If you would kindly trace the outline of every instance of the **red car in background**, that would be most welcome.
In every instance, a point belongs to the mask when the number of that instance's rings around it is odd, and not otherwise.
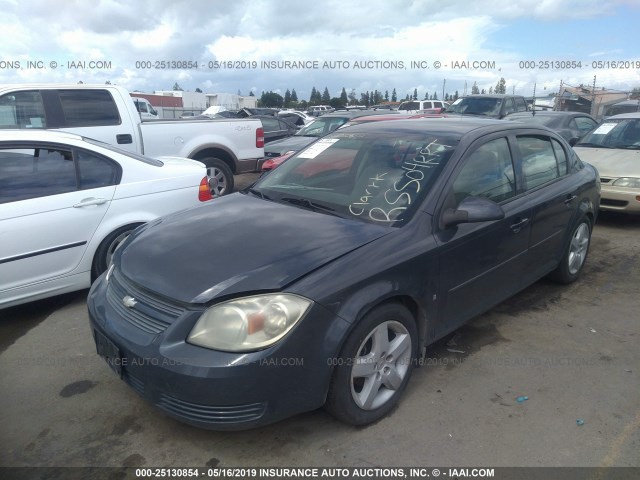
[[[400,114],[396,113],[385,115],[373,115],[358,117],[349,121],[338,129],[343,129],[353,125],[372,122],[391,120],[413,119],[431,117],[445,117],[446,115],[440,113],[441,109],[437,108],[425,110],[424,112],[413,114]],[[287,154],[266,160],[261,167],[261,171],[263,175],[276,168],[297,152],[288,152]]]

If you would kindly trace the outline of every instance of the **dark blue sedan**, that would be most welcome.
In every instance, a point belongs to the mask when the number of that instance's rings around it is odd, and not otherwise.
[[[92,285],[87,305],[98,352],[127,383],[156,407],[187,423],[211,429],[240,429],[258,426],[323,406],[339,419],[357,426],[373,422],[387,414],[398,402],[426,346],[547,274],[564,284],[577,280],[584,266],[599,203],[598,171],[580,160],[562,137],[547,129],[511,122],[476,119],[430,118],[364,124],[337,131],[307,147],[248,190],[220,198],[214,202],[152,222],[136,230],[115,254],[112,267]]]

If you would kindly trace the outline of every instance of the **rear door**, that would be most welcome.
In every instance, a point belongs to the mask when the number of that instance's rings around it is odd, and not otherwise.
[[[574,176],[568,174],[568,162],[569,154],[564,143],[546,135],[521,133],[515,136],[515,150],[522,166],[523,185],[526,196],[535,198],[535,206],[532,219],[529,258],[525,270],[538,277],[555,268],[566,241],[565,235],[577,212],[581,186],[581,181]]]
[[[441,308],[440,315],[444,329],[449,330],[506,298],[521,289],[531,226],[532,207],[529,198],[522,194],[521,181],[514,172],[514,161],[509,141],[503,132],[482,138],[471,145],[445,189],[443,202],[437,215],[441,215],[446,206],[455,208],[467,196],[483,197],[498,203],[505,212],[505,219],[479,223],[468,223],[446,228],[437,227],[436,239],[439,245],[440,284],[439,295]]]
[[[95,231],[108,210],[121,174],[120,166],[111,160],[88,151],[57,145],[35,143],[0,144],[0,293],[4,294],[15,289],[69,274],[78,266]]]

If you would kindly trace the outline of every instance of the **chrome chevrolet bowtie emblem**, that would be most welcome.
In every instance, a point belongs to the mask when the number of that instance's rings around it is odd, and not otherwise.
[[[138,303],[133,297],[129,296],[125,296],[122,300],[123,305],[128,308],[132,308]]]

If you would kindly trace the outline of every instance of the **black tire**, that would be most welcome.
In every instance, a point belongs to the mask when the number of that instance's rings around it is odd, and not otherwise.
[[[100,244],[95,253],[92,268],[92,282],[106,270],[111,262],[111,259],[115,251],[134,229],[138,227],[141,223],[122,226],[108,235]]]
[[[214,197],[226,195],[234,191],[234,176],[232,171],[228,165],[221,159],[214,157],[207,157],[209,158],[197,159],[206,165],[207,169],[207,174],[210,179],[211,192]]]
[[[587,258],[590,242],[592,227],[590,219],[586,216],[583,216],[573,229],[559,265],[551,274],[551,278],[557,282],[563,284],[568,284],[573,282],[580,276]]]
[[[337,419],[352,425],[364,425],[372,423],[384,417],[395,407],[407,385],[416,361],[418,349],[417,330],[414,318],[405,307],[397,303],[389,303],[376,308],[367,314],[349,335],[338,359],[330,385],[325,407]]]

